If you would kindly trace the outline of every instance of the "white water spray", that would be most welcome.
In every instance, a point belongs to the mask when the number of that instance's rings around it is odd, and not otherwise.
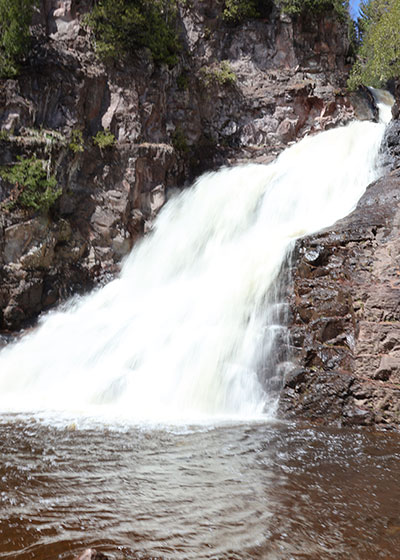
[[[53,312],[42,319],[38,330],[0,352],[0,410],[16,412],[54,410],[77,414],[107,416],[143,421],[198,420],[205,417],[256,418],[268,412],[272,402],[257,371],[273,328],[265,324],[267,295],[276,278],[288,248],[295,238],[329,225],[352,210],[368,184],[379,175],[378,155],[385,128],[385,123],[358,122],[304,140],[287,150],[273,163],[267,166],[250,164],[209,174],[199,179],[194,186],[169,202],[159,215],[154,232],[137,246],[127,260],[119,278],[89,296],[71,302],[66,310]]]

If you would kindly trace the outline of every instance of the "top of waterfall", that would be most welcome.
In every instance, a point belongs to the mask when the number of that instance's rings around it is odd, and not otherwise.
[[[391,110],[393,105],[395,101],[392,94],[386,90],[379,89],[371,87],[369,88],[373,95],[377,105],[379,112],[379,119],[381,123],[386,124],[390,122],[392,118],[392,114]]]

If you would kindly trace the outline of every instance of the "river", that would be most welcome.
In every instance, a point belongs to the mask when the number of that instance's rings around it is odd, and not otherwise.
[[[312,559],[394,560],[400,557],[400,438],[398,434],[322,428],[276,422],[237,423],[214,426],[168,428],[101,426],[54,426],[35,418],[3,417],[0,426],[2,460],[0,468],[0,558],[6,560],[43,560],[70,559],[90,545],[116,559],[271,560]]]

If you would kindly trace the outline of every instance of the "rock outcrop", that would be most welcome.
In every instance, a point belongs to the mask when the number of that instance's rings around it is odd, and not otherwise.
[[[393,169],[388,175],[369,186],[354,212],[326,230],[299,240],[294,253],[292,271],[294,290],[291,300],[293,318],[291,326],[292,354],[297,367],[286,380],[280,403],[281,413],[324,423],[337,423],[347,425],[375,425],[385,428],[400,428],[400,420],[400,171],[398,153],[400,134],[400,124],[397,120],[389,130],[386,141]]]
[[[11,186],[0,180],[0,202],[3,208],[0,226],[0,330],[18,329],[38,314],[76,291],[83,291],[117,271],[119,262],[129,251],[138,238],[151,228],[152,220],[173,190],[181,187],[205,170],[240,161],[267,162],[288,144],[307,134],[353,119],[354,111],[369,112],[368,106],[359,100],[353,104],[344,92],[349,44],[346,27],[331,13],[317,19],[290,18],[281,14],[274,2],[266,2],[264,17],[233,26],[223,21],[220,3],[209,0],[196,0],[180,8],[181,33],[184,49],[175,68],[156,67],[144,50],[128,61],[104,65],[95,57],[90,34],[81,22],[91,3],[83,0],[43,0],[34,22],[34,44],[32,52],[18,79],[0,81],[0,165],[11,164],[20,156],[35,154],[55,169],[62,194],[49,216],[40,216],[31,211],[5,211],[13,193]],[[93,137],[101,129],[109,129],[116,139],[115,144],[101,149],[93,143]],[[83,144],[77,148],[70,145],[75,131],[82,131]]]

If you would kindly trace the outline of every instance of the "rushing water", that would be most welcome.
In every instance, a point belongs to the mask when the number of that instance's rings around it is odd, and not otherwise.
[[[330,224],[351,210],[367,186],[379,174],[378,153],[385,127],[384,123],[357,122],[304,140],[282,153],[276,162],[267,166],[251,164],[203,176],[194,187],[169,202],[157,220],[155,231],[134,250],[125,263],[120,277],[95,293],[45,317],[39,329],[0,353],[0,410],[16,411],[55,410],[139,421],[193,420],[214,417],[249,419],[273,412],[274,396],[267,389],[268,376],[276,376],[276,366],[264,368],[278,330],[271,291],[286,253],[296,237]]]
[[[283,260],[296,237],[328,225],[350,212],[370,181],[379,175],[379,149],[386,124],[362,122],[308,138],[284,152],[275,163],[268,166],[249,165],[206,175],[190,190],[170,201],[160,214],[154,233],[142,242],[126,260],[120,277],[88,297],[77,299],[42,319],[37,329],[0,352],[0,439],[3,450],[0,468],[0,558],[11,560],[51,560],[70,557],[84,546],[97,546],[117,559],[351,559],[369,560],[398,558],[400,530],[399,462],[400,442],[398,436],[294,427],[272,422],[276,396],[270,379],[280,379],[282,367],[276,354],[275,339],[284,329],[279,321],[283,311],[273,292]]]

